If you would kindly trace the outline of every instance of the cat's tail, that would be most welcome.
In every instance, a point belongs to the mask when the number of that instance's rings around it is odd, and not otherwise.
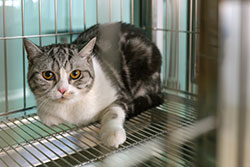
[[[127,119],[129,119],[135,116],[136,116],[144,111],[148,110],[149,109],[157,106],[163,103],[164,100],[163,93],[155,93],[153,94],[147,94],[143,96],[139,96],[137,97],[131,102],[127,104],[127,111],[128,109],[127,115]]]

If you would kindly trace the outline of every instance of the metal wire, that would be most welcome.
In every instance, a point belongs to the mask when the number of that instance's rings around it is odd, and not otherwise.
[[[112,0],[109,0],[109,22],[113,21],[112,20]]]
[[[70,42],[72,42],[72,0],[70,0],[70,34],[71,32],[70,38]]]
[[[103,144],[99,142],[98,132],[100,128],[100,124],[95,124],[85,127],[71,126],[64,124],[52,128],[42,124],[35,114],[10,119],[0,122],[1,133],[6,135],[14,141],[14,144],[8,143],[4,137],[0,134],[0,143],[7,145],[3,149],[0,155],[0,160],[5,160],[3,154],[11,159],[8,161],[3,161],[3,165],[10,166],[10,161],[16,164],[13,166],[21,166],[23,165],[20,160],[15,159],[10,152],[13,152],[23,159],[24,162],[32,166],[40,164],[44,166],[62,166],[62,164],[72,166],[82,164],[88,164],[94,161],[100,160],[117,152],[120,152],[137,145],[142,145],[144,142],[156,137],[165,134],[172,129],[181,126],[186,126],[195,120],[195,110],[190,103],[182,104],[175,101],[166,100],[164,105],[135,117],[125,123],[125,128],[127,132],[127,139],[125,143],[121,145],[118,150],[104,146]],[[188,142],[188,146],[184,148],[184,147],[176,145],[175,147],[178,155],[166,154],[157,153],[158,156],[149,161],[138,161],[139,166],[159,166],[168,163],[171,167],[171,162],[174,164],[178,163],[183,165],[188,164],[192,164],[194,152],[194,142]],[[167,114],[175,114],[181,118],[168,123],[164,117],[160,116],[160,113]],[[29,155],[21,155],[19,149],[26,151]],[[186,112],[188,112],[185,122],[181,122],[183,117]],[[152,121],[152,117],[158,121],[156,122]],[[167,161],[163,160],[166,155],[167,155]],[[13,135],[18,136],[16,140]],[[157,144],[161,144],[159,140]],[[22,139],[19,142],[18,138]],[[139,156],[143,157],[143,154]]]
[[[96,22],[98,25],[99,21],[99,0],[96,0]]]
[[[23,105],[25,109],[26,107],[26,72],[25,68],[26,70],[25,63],[26,65],[25,60],[25,52],[23,47],[22,49],[22,54],[23,70],[23,75],[22,73],[23,77],[23,92],[24,98],[23,96],[24,103]],[[22,12],[21,11],[22,21],[22,36],[24,36],[24,0],[22,0],[21,3],[21,10]]]
[[[86,0],[84,0],[84,8],[83,13],[84,11],[83,15],[84,13],[84,30],[86,30]],[[98,4],[98,3],[97,2],[97,4]],[[98,9],[97,8],[97,10],[98,10]],[[97,15],[97,17],[98,17],[98,16]]]
[[[135,146],[142,145],[147,141],[160,137],[169,133],[177,128],[190,125],[196,120],[196,110],[192,101],[180,99],[178,102],[172,99],[165,100],[165,104],[144,113],[126,122],[125,126],[127,134],[127,139],[125,143],[121,145],[119,149],[110,148],[106,146],[100,141],[99,136],[100,124],[95,124],[84,127],[78,126],[71,126],[67,124],[63,124],[59,126],[51,127],[43,125],[36,114],[24,115],[28,109],[26,104],[25,53],[23,48],[23,80],[24,108],[18,111],[8,113],[8,87],[7,64],[7,40],[39,37],[39,44],[42,45],[42,37],[55,37],[55,42],[58,43],[58,36],[69,35],[72,42],[72,35],[82,33],[80,32],[73,32],[72,23],[72,0],[69,1],[70,13],[70,28],[69,32],[63,33],[58,33],[57,0],[54,0],[55,30],[55,34],[42,34],[42,15],[41,17],[42,7],[41,0],[38,1],[39,23],[39,35],[29,35],[25,36],[24,27],[24,0],[21,1],[22,31],[22,36],[6,36],[6,23],[5,0],[3,0],[3,37],[0,38],[4,42],[5,96],[5,101],[6,113],[0,114],[0,118],[4,118],[0,122],[0,145],[3,149],[0,149],[0,164],[6,166],[35,166],[39,165],[44,166],[71,166],[89,164],[96,161],[101,160],[108,156]],[[162,166],[166,164],[169,166],[175,166],[175,164],[186,166],[193,163],[195,152],[195,143],[192,141],[187,141],[185,147],[183,145],[173,144],[173,148],[164,145],[164,138],[160,141],[156,141],[168,152],[161,153],[156,152],[154,158],[149,161],[138,160],[139,166],[144,166],[148,167],[155,166]],[[168,29],[167,10],[166,13],[166,24],[165,28],[151,26],[142,28],[147,30],[158,31],[164,31],[166,34],[166,47],[168,32],[174,33],[177,38],[174,45],[178,47],[175,53],[177,57],[177,89],[179,88],[179,34],[184,33],[189,35],[190,44],[189,42],[190,52],[193,45],[192,40],[192,35],[199,35],[199,30],[193,28],[191,23],[188,30],[180,30],[179,26],[180,16],[180,12],[178,15],[178,29]],[[191,52],[189,58],[188,94],[184,93],[186,98],[194,95],[190,94],[191,76]],[[134,0],[130,0],[130,22],[134,25]],[[87,23],[86,22],[86,0],[83,0],[83,14],[84,30],[86,30]],[[99,0],[96,0],[96,23],[99,23]],[[112,0],[109,0],[109,21],[112,22]],[[123,21],[123,0],[120,0],[120,20]],[[20,115],[10,119],[4,117],[18,112],[23,114],[20,118]],[[173,117],[173,120],[167,121],[167,115]],[[166,77],[167,80],[169,70],[165,67]],[[180,11],[180,1],[178,1],[178,13]],[[193,16],[191,14],[189,20],[192,23]],[[183,136],[188,137],[188,133],[184,132]],[[180,90],[175,90],[180,94],[184,94]],[[167,55],[166,57],[165,66],[167,66]],[[175,154],[171,152],[174,147]],[[155,1],[152,1],[152,8]],[[168,10],[167,1],[166,8]],[[143,158],[143,154],[139,155]],[[141,149],[142,153],[145,151]],[[190,3],[191,6],[193,0]]]
[[[8,78],[7,73],[8,75],[7,70],[7,44],[5,39],[4,42],[4,78],[5,84],[4,82],[5,88],[4,87],[5,91],[5,112],[8,112]],[[6,36],[6,17],[5,15],[6,11],[5,4],[5,0],[3,0],[3,10],[2,8],[3,12],[3,38],[7,37]]]
[[[123,19],[123,0],[120,0],[120,20],[122,23]]]
[[[42,43],[42,36],[41,38],[42,30],[42,24],[41,11],[42,9],[41,4],[41,0],[39,0],[39,43],[41,47]]]
[[[58,41],[58,37],[57,36],[58,32],[57,21],[58,23],[58,19],[57,15],[58,17],[57,12],[57,0],[54,0],[54,4],[55,16],[55,43],[59,42]]]
[[[131,24],[134,24],[134,0],[130,0],[130,11],[131,9],[130,18]]]

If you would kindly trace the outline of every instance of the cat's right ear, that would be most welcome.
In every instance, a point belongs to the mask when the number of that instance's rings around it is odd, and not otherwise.
[[[42,52],[38,46],[33,43],[29,40],[25,38],[23,40],[24,47],[26,51],[28,56],[27,56],[29,61],[30,61],[35,57],[38,55],[40,55]]]

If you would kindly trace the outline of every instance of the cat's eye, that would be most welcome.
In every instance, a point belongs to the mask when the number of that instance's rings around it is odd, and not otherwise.
[[[70,77],[70,78],[75,80],[79,78],[81,74],[81,71],[79,70],[75,70],[71,72]]]
[[[42,74],[43,78],[47,80],[53,80],[55,77],[54,73],[50,71],[44,71]]]

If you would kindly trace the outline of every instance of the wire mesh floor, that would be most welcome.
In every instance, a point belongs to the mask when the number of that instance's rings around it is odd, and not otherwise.
[[[2,116],[0,123],[0,166],[3,167],[7,166],[11,167],[22,166],[83,166],[104,159],[110,155],[114,155],[115,153],[124,151],[137,145],[140,145],[148,141],[161,136],[165,136],[170,131],[181,126],[185,126],[191,124],[196,119],[195,108],[195,103],[191,100],[187,98],[188,96],[183,97],[170,95],[166,97],[165,103],[162,105],[149,111],[147,111],[136,117],[125,122],[125,126],[127,134],[127,141],[117,149],[107,147],[101,143],[98,134],[100,126],[98,123],[83,127],[74,126],[67,124],[62,124],[58,126],[49,127],[41,123],[35,113],[31,113],[27,112],[13,116]],[[153,157],[146,161],[137,164],[137,166],[164,166],[173,162],[177,163],[181,166],[192,166],[195,153],[195,143],[189,142],[188,144],[180,146],[178,150],[178,154],[171,154],[171,152],[156,152]],[[164,141],[162,142],[163,147],[164,149]],[[165,138],[160,139],[164,140]]]

